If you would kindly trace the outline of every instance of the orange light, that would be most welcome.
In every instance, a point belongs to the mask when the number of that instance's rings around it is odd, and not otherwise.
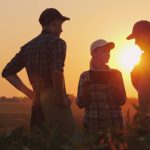
[[[121,66],[124,70],[125,71],[131,71],[135,65],[139,63],[141,54],[142,54],[142,51],[135,45],[125,45],[125,46],[121,48],[119,56],[119,62]]]

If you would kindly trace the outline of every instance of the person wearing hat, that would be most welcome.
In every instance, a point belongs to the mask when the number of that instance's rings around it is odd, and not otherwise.
[[[120,106],[124,104],[126,100],[126,94],[122,77],[121,72],[115,69],[111,69],[107,64],[109,62],[110,56],[110,52],[115,46],[116,45],[112,42],[108,42],[102,39],[101,39],[94,41],[91,45],[90,49],[90,53],[92,57],[90,63],[90,69],[81,73],[79,81],[77,97],[77,101],[76,99],[77,104],[80,108],[84,108],[85,111],[83,125],[84,129],[88,131],[93,132],[106,128],[110,128],[114,127],[118,129],[122,129],[124,127],[124,123],[122,114]]]
[[[11,61],[7,64],[2,73],[2,77],[9,81],[13,86],[22,92],[27,96],[33,100],[31,119],[31,123],[30,124],[31,128],[37,127],[42,128],[43,124],[47,124],[53,128],[60,128],[66,127],[67,131],[74,128],[73,119],[72,113],[70,108],[71,102],[67,95],[65,88],[65,84],[63,72],[64,72],[64,65],[66,54],[66,43],[63,39],[59,38],[62,31],[62,25],[64,21],[69,20],[69,18],[62,15],[57,9],[53,8],[48,8],[42,12],[39,18],[39,21],[42,27],[42,32],[36,37],[22,46],[20,51],[13,57]],[[33,90],[29,89],[18,76],[17,73],[21,71],[25,67],[30,82]]]
[[[141,58],[140,63],[139,63],[135,66],[131,72],[131,80],[134,87],[137,91],[138,92],[139,106],[141,111],[147,114],[149,114],[150,112],[150,66],[149,68],[150,64],[150,22],[146,20],[143,20],[136,22],[133,27],[132,33],[127,37],[128,40],[135,39],[135,44],[138,45],[143,52],[141,56]]]

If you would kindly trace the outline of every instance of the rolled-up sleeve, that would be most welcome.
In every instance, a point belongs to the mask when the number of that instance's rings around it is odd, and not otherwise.
[[[65,41],[64,41],[61,39],[57,39],[55,42],[53,49],[53,53],[52,58],[53,69],[56,70],[63,72],[64,65],[66,56],[66,45]]]
[[[17,73],[24,68],[25,65],[24,60],[23,53],[21,49],[20,52],[15,55],[12,59],[5,67],[2,72],[2,77],[5,77],[16,74]]]

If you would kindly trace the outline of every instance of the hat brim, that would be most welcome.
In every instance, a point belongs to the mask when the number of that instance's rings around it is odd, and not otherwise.
[[[63,21],[70,20],[70,18],[65,16],[62,16],[60,19]]]
[[[110,50],[114,48],[115,46],[116,45],[112,42],[110,42],[105,45],[101,47],[104,47],[110,49]]]
[[[132,34],[130,34],[127,38],[127,40],[130,40],[135,38],[136,37]]]

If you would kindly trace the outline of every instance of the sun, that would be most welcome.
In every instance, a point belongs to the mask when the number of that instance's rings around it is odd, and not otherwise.
[[[119,60],[119,62],[122,68],[126,71],[131,71],[135,65],[139,63],[141,54],[142,54],[142,52],[138,46],[131,44],[131,45],[129,44],[124,46],[120,49]]]

